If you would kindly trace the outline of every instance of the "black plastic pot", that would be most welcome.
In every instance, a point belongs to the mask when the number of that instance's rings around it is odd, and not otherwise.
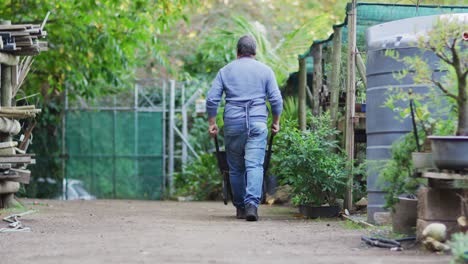
[[[328,218],[337,217],[339,214],[340,210],[339,206],[325,206],[319,207],[304,205],[300,205],[299,207],[299,211],[300,213],[308,218]]]

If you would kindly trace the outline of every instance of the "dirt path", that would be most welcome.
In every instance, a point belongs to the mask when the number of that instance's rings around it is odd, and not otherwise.
[[[0,263],[164,263],[370,263],[448,263],[448,257],[425,253],[415,250],[400,252],[392,252],[388,250],[368,248],[360,243],[360,236],[363,231],[344,228],[343,223],[339,221],[311,220],[294,219],[292,208],[263,206],[260,210],[261,222],[247,222],[233,218],[233,207],[224,205],[220,202],[193,202],[189,203],[109,200],[67,202],[39,200],[35,202],[28,200],[24,204],[39,212],[23,217],[23,223],[32,228],[32,232],[24,233],[0,233]],[[11,212],[3,211],[2,218]],[[6,226],[1,222],[0,227]]]

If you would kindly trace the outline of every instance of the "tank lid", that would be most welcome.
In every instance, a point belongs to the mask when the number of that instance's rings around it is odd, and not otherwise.
[[[367,51],[372,51],[386,49],[394,49],[410,47],[415,47],[419,37],[425,35],[425,33],[431,30],[438,18],[444,19],[442,18],[456,19],[463,23],[468,24],[468,13],[459,13],[453,14],[416,17],[393,21],[369,27],[366,32]]]

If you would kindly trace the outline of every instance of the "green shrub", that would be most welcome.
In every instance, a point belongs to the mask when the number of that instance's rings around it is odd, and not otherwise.
[[[288,184],[293,187],[292,200],[294,204],[305,204],[319,206],[327,203],[334,204],[337,198],[342,198],[345,189],[347,178],[346,161],[346,157],[338,147],[336,142],[329,139],[332,135],[339,133],[334,129],[330,128],[330,118],[328,113],[320,116],[312,118],[312,126],[314,129],[303,132],[296,128],[297,122],[285,120],[280,131],[275,140],[275,153],[273,156],[273,162],[275,165],[272,169],[273,174],[279,176],[281,184]]]
[[[453,257],[452,263],[466,263],[468,260],[468,234],[464,233],[457,233],[452,235],[452,239],[449,243]]]
[[[216,200],[221,197],[222,187],[222,178],[219,170],[217,164],[216,156],[213,154],[205,153],[200,155],[200,159],[195,159],[188,163],[184,170],[183,175],[182,173],[177,175],[176,183],[177,193],[180,195],[192,196],[196,200]]]
[[[380,173],[378,180],[380,185],[385,193],[385,199],[386,201],[385,208],[393,209],[394,205],[398,202],[398,195],[405,194],[415,195],[418,188],[425,180],[413,176],[413,166],[411,153],[416,151],[416,141],[412,133],[408,133],[402,138],[393,143],[391,147],[391,159],[387,161]]]

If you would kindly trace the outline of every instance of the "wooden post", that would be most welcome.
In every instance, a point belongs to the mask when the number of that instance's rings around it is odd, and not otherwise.
[[[1,67],[1,107],[11,107],[12,103],[12,65],[2,64]],[[12,193],[4,194],[2,198],[2,204],[5,208],[12,207],[15,203],[14,196],[14,192]],[[13,137],[9,136],[4,141],[11,141]],[[7,25],[12,23],[9,21],[3,21],[3,24]],[[7,183],[9,182],[4,182]]]
[[[1,77],[2,75],[1,84],[1,106],[4,106],[11,107],[12,95],[12,66],[2,64],[1,71]]]
[[[298,95],[298,112],[299,128],[302,132],[306,130],[306,92],[307,72],[305,58],[300,57],[299,60],[299,85],[298,90],[299,88]]]
[[[366,88],[367,86],[366,69],[364,62],[361,55],[356,46],[356,65],[361,78],[363,81]]]
[[[312,46],[312,54],[314,62],[313,89],[312,87],[313,99],[314,103],[312,107],[313,115],[317,117],[320,113],[320,92],[322,88],[323,83],[322,58],[322,46],[321,44],[317,44]]]
[[[356,45],[356,0],[352,0],[352,7],[348,15],[348,72],[347,93],[346,116],[346,152],[348,157],[349,167],[349,172],[344,205],[345,209],[351,210],[352,206],[353,173],[352,172],[354,156],[354,123],[355,107],[355,69],[356,61],[355,63]]]
[[[341,27],[334,27],[333,45],[332,56],[332,63],[331,82],[330,93],[331,91],[330,100],[330,110],[331,124],[333,128],[336,128],[338,120],[337,119],[339,108],[340,79],[341,67],[341,54],[342,32]],[[333,139],[336,137],[334,135]]]

